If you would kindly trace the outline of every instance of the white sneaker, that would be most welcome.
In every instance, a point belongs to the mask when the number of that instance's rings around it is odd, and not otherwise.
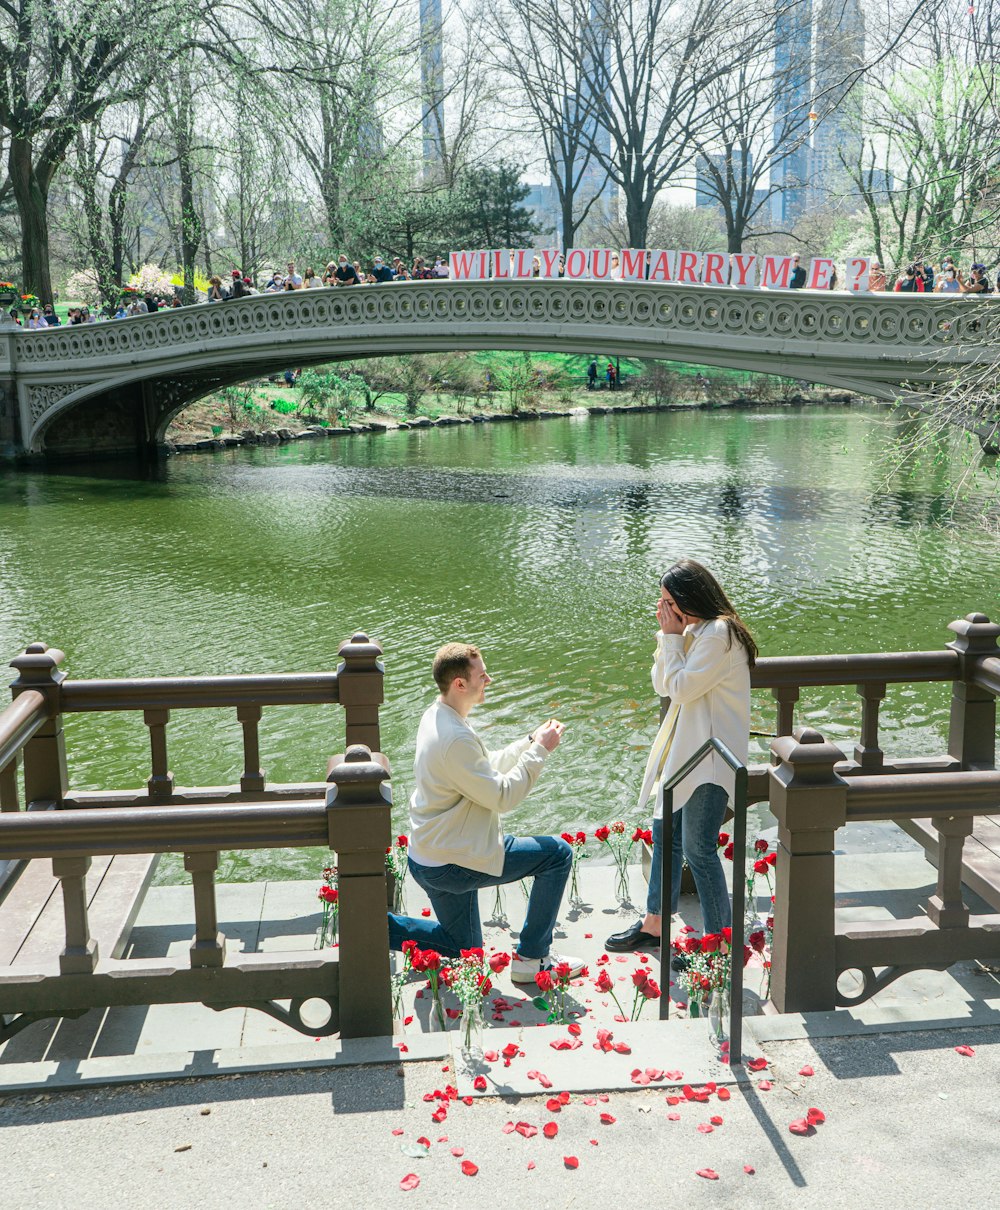
[[[515,983],[533,984],[536,975],[543,971],[549,971],[561,964],[569,964],[571,973],[569,977],[574,978],[580,975],[586,964],[580,959],[574,956],[551,953],[547,956],[539,959],[520,958],[515,952],[510,965],[510,978]]]

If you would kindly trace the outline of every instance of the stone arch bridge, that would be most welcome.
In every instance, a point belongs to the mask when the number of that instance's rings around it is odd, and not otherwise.
[[[426,282],[292,292],[182,308],[96,325],[61,327],[42,332],[0,326],[0,455],[10,458],[66,457],[154,451],[172,418],[189,403],[221,387],[290,367],[395,354],[466,350],[538,350],[665,359],[795,377],[891,400],[899,396],[904,383],[925,390],[962,367],[996,357],[993,338],[1000,320],[1000,301],[957,296],[846,295],[815,291],[775,292],[714,287],[531,279],[510,281]]]

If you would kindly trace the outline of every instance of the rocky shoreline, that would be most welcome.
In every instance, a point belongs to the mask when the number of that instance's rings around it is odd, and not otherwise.
[[[751,409],[816,405],[834,405],[849,406],[859,402],[861,397],[846,391],[824,391],[807,394],[796,394],[780,400],[761,400],[739,397],[727,401],[656,405],[652,404],[590,405],[561,409],[527,410],[516,412],[477,412],[466,415],[443,415],[435,419],[421,415],[400,421],[383,418],[341,426],[309,425],[298,430],[287,427],[264,430],[245,429],[238,435],[211,437],[186,442],[166,441],[157,448],[162,457],[167,457],[181,453],[214,452],[237,447],[278,445],[300,440],[349,437],[366,434],[384,433],[393,430],[427,429],[493,423],[508,423],[617,414],[644,414],[670,412]]]

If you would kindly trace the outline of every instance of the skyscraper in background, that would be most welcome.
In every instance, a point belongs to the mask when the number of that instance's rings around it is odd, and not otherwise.
[[[818,118],[812,141],[812,160],[810,178],[810,202],[821,205],[829,200],[831,193],[842,193],[850,183],[841,158],[841,153],[849,163],[857,163],[861,148],[861,127],[855,100],[858,89],[852,91],[864,62],[865,24],[859,0],[820,0],[816,21],[813,105]]]
[[[776,46],[775,57],[774,135],[779,157],[770,169],[771,185],[777,187],[771,198],[771,220],[775,226],[786,227],[795,222],[805,208],[811,171],[808,115],[811,107],[812,65],[813,0],[779,0],[775,20]]]
[[[441,163],[443,155],[444,130],[442,0],[420,0],[421,77],[423,158],[425,175],[432,176]]]

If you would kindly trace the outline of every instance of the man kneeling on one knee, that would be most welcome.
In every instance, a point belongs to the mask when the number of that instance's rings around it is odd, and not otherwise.
[[[553,930],[573,859],[569,844],[558,838],[546,836],[518,837],[504,834],[501,817],[521,804],[535,783],[549,754],[558,746],[565,727],[555,719],[542,723],[533,733],[496,752],[489,752],[467,719],[473,707],[483,702],[491,680],[479,649],[466,643],[449,643],[434,656],[433,677],[441,694],[425,712],[418,729],[414,767],[415,787],[410,804],[409,872],[428,895],[437,920],[389,915],[390,947],[398,951],[408,939],[449,957],[459,957],[462,949],[483,946],[478,890],[533,878],[524,924],[509,972],[514,982],[533,983],[535,975],[559,963],[569,963],[575,975],[584,966],[581,960],[551,953]]]

